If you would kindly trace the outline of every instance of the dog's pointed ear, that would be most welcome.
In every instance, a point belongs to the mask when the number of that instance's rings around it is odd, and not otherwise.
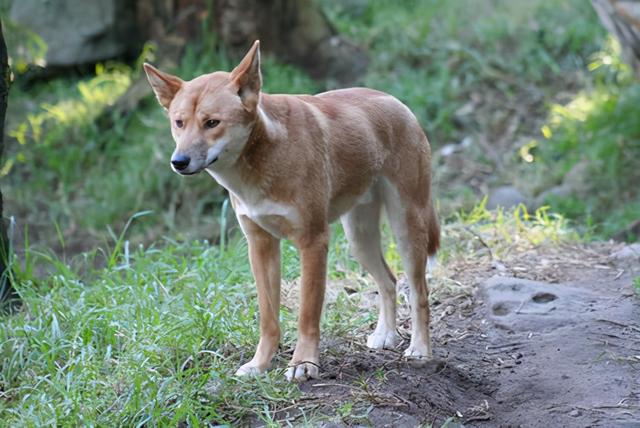
[[[162,72],[146,62],[143,66],[149,82],[159,102],[164,108],[168,110],[171,102],[176,94],[182,86],[184,82],[179,78],[175,76]]]
[[[259,97],[262,81],[260,66],[260,45],[259,40],[256,40],[251,48],[237,67],[232,70],[230,78],[237,88],[239,96],[243,104],[248,111],[254,111],[259,101]]]

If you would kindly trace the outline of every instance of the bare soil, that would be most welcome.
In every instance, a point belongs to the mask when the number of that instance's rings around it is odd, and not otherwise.
[[[432,316],[434,359],[427,362],[410,362],[403,359],[401,349],[374,353],[364,346],[364,340],[343,340],[323,343],[323,378],[302,384],[301,408],[281,416],[293,424],[303,423],[298,410],[314,408],[328,415],[327,426],[361,425],[410,427],[422,425],[480,427],[592,426],[613,427],[640,427],[640,300],[633,288],[633,278],[640,274],[640,259],[616,260],[609,255],[620,246],[602,244],[595,246],[571,246],[532,250],[503,264],[492,260],[463,268],[450,280],[469,285],[470,292],[446,295],[434,302]],[[399,331],[405,336],[409,324],[406,318]],[[400,293],[407,287],[401,282]]]

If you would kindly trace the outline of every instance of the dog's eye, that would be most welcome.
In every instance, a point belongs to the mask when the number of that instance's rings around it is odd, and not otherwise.
[[[210,120],[205,121],[204,126],[209,129],[215,128],[220,122],[219,120],[212,119],[208,119]]]
[[[181,120],[177,120],[176,119],[175,124],[177,128],[182,128],[183,126],[183,121]]]

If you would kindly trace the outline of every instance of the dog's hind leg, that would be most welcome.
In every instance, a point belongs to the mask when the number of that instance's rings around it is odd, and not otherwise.
[[[385,180],[383,188],[384,202],[391,227],[394,233],[399,251],[410,287],[410,297],[412,328],[410,346],[405,352],[405,356],[417,358],[429,358],[432,354],[430,338],[430,312],[428,298],[428,289],[426,279],[426,267],[428,255],[436,252],[439,234],[434,212],[427,197],[413,199],[400,194],[393,182]],[[429,186],[427,181],[424,192],[428,192]]]
[[[380,241],[380,217],[382,201],[379,185],[374,185],[366,196],[365,200],[355,206],[341,218],[345,233],[349,242],[352,254],[377,283],[379,291],[379,318],[375,331],[368,337],[367,346],[376,349],[393,349],[401,339],[396,331],[396,279],[384,259]]]

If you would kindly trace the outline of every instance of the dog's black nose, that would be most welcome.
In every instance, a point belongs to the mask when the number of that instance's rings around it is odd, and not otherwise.
[[[174,155],[171,160],[171,164],[173,165],[175,169],[181,171],[187,168],[190,162],[190,157],[183,155]]]

